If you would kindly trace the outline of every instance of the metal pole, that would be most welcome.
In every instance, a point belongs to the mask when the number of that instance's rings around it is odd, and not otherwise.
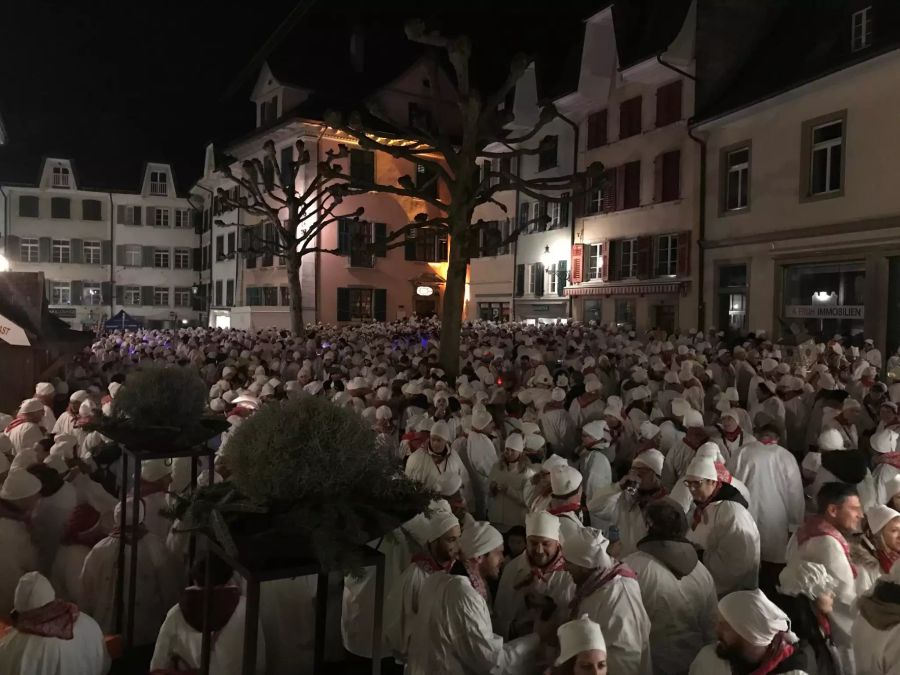
[[[255,577],[247,578],[247,591],[244,634],[243,664],[242,675],[256,675],[256,663],[260,598],[260,583]]]
[[[382,637],[382,627],[384,600],[385,564],[384,556],[379,553],[376,564],[374,618],[373,622],[372,653],[373,660],[372,665],[372,675],[381,675],[382,647],[381,639]]]
[[[121,455],[120,513],[121,520],[120,529],[115,599],[116,615],[115,625],[117,634],[121,635],[123,628],[124,594],[125,552],[124,522],[126,514],[128,465],[128,454],[123,450]]]
[[[328,573],[321,570],[318,575],[316,599],[315,641],[314,646],[314,665],[313,672],[317,675],[323,673],[326,622],[327,612],[328,580]]]
[[[140,497],[141,481],[141,460],[135,455],[132,495],[132,536],[130,566],[130,579],[128,603],[126,643],[126,648],[133,647],[134,633],[137,577],[138,545],[137,531],[139,523],[140,508],[142,501]]]
[[[196,537],[194,532],[189,533],[189,555],[188,559],[189,563],[189,570],[192,568],[195,560],[196,546]],[[191,456],[191,487],[195,489],[197,485],[198,469],[198,458],[195,456]]]
[[[212,586],[211,573],[211,561],[212,551],[208,550],[205,562],[203,612],[202,642],[201,649],[201,675],[209,675],[211,647],[210,609],[211,605]]]

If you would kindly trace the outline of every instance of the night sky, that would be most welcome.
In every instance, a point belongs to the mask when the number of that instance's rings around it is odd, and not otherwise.
[[[544,45],[555,27],[562,43],[580,44],[577,30],[561,25],[564,13],[584,15],[584,7],[603,5],[603,0],[574,0],[556,10],[555,21],[546,22],[546,5],[536,0],[460,0],[451,3],[428,0],[296,0],[155,0],[147,3],[118,0],[6,0],[0,15],[0,113],[10,139],[0,150],[0,182],[35,182],[43,156],[71,157],[81,187],[137,190],[144,161],[170,161],[179,188],[183,193],[200,174],[206,142],[236,138],[253,128],[255,112],[248,96],[265,55],[266,42],[292,11],[302,10],[305,29],[335,34],[334,49],[346,49],[346,39],[336,27],[350,16],[377,15],[379,20],[403,22],[402,14],[414,13],[430,23],[446,21],[467,31],[481,32],[480,40],[499,49],[499,63],[509,58],[503,42],[516,36],[528,46]],[[328,69],[328,57],[311,59],[310,68]],[[511,17],[520,14],[521,27],[511,31]]]

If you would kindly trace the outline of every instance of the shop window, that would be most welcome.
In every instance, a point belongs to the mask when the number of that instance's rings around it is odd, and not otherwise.
[[[602,299],[585,299],[583,306],[583,319],[585,322],[594,321],[601,324],[602,316]]]
[[[479,302],[478,305],[479,318],[486,321],[507,322],[510,320],[510,304],[507,302]]]
[[[629,299],[615,299],[615,319],[616,325],[620,328],[631,327],[635,326],[636,304],[635,300]]]
[[[720,329],[742,334],[748,330],[748,315],[747,311],[748,291],[748,284],[747,265],[742,264],[723,265],[718,268],[717,311],[718,311],[717,322]]]
[[[848,338],[862,333],[864,328],[866,277],[864,261],[853,261],[783,266],[783,272],[781,316],[784,327],[789,327],[792,333],[805,334],[822,341],[839,333]]]

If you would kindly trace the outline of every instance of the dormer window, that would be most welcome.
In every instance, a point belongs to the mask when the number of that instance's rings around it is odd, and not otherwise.
[[[873,36],[872,21],[872,7],[868,6],[853,13],[851,17],[851,50],[855,52],[863,49],[871,45]]]
[[[163,196],[167,195],[167,186],[168,180],[167,173],[163,171],[152,171],[150,174],[150,195]]]
[[[51,186],[55,188],[68,189],[70,186],[70,173],[69,168],[58,166],[52,168]]]
[[[260,126],[261,126],[274,121],[278,116],[278,97],[277,95],[266,101],[262,101],[260,104]]]

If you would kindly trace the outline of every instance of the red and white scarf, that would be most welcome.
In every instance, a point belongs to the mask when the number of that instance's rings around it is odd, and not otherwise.
[[[876,466],[884,464],[891,466],[900,470],[900,452],[889,452],[887,453],[882,453],[876,454],[873,461]]]
[[[432,556],[425,553],[417,553],[412,558],[412,563],[427,573],[432,574],[438,572],[449,572],[456,560],[451,559],[443,564],[438,563]]]
[[[823,536],[828,536],[833,538],[840,544],[855,579],[858,574],[857,568],[851,560],[849,544],[839,530],[819,515],[814,515],[807,518],[803,525],[796,531],[797,543],[800,545],[813,538]]]
[[[637,575],[632,569],[625,564],[620,562],[615,564],[612,568],[595,570],[585,582],[581,586],[577,588],[569,607],[570,611],[570,620],[575,620],[579,615],[579,608],[582,601],[587,597],[600,590],[608,583],[617,577],[636,579]]]
[[[10,431],[21,425],[30,422],[24,414],[20,414],[15,417],[4,429],[4,433],[9,434]]]
[[[565,560],[560,550],[551,562],[543,567],[531,566],[530,569],[531,575],[514,586],[515,590],[519,590],[530,585],[535,581],[544,582],[552,573],[564,570]]]
[[[74,624],[80,614],[77,605],[58,599],[38,608],[23,612],[15,612],[11,614],[12,624],[19,632],[43,637],[67,640],[73,639],[73,632]]]

